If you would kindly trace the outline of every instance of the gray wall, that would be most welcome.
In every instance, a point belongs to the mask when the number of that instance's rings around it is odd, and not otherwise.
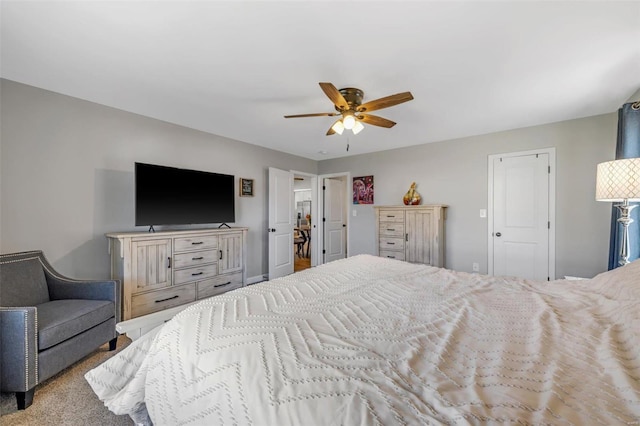
[[[260,276],[268,270],[267,217],[268,166],[317,173],[317,162],[249,144],[205,133],[2,79],[0,88],[2,122],[0,152],[0,251],[4,253],[42,248],[53,265],[62,273],[79,278],[106,278],[109,274],[109,260],[104,232],[146,230],[147,227],[134,227],[134,211],[133,164],[137,161],[236,175],[236,188],[240,177],[255,179],[254,197],[236,197],[236,226],[249,226],[248,277]]]
[[[320,161],[318,170],[320,174],[348,171],[354,176],[374,175],[375,205],[402,205],[402,198],[412,182],[416,182],[424,204],[437,203],[449,205],[446,224],[446,266],[451,269],[471,272],[473,262],[481,263],[481,273],[487,273],[487,219],[479,218],[479,210],[487,208],[488,155],[552,147],[556,148],[557,179],[556,190],[556,278],[568,275],[590,277],[607,269],[609,230],[611,203],[595,202],[595,173],[597,163],[614,159],[617,128],[617,115],[613,113],[605,115],[455,140],[338,159]],[[374,215],[372,206],[351,206],[350,227],[351,254],[375,252]],[[366,143],[366,131],[362,136],[360,143]]]
[[[255,197],[236,199],[237,226],[249,226],[248,277],[263,275],[268,269],[268,247],[265,232],[267,221],[267,170],[269,166],[320,174],[350,172],[352,176],[373,174],[375,178],[375,202],[380,205],[399,204],[412,181],[416,181],[425,203],[441,203],[450,205],[447,221],[447,267],[470,272],[473,261],[481,264],[481,272],[487,272],[487,221],[479,217],[479,209],[487,207],[487,155],[556,146],[557,160],[556,244],[557,262],[556,275],[591,276],[606,269],[607,261],[610,204],[594,202],[595,165],[614,158],[617,117],[615,113],[577,120],[364,155],[317,162],[167,123],[2,79],[0,88],[2,121],[0,150],[0,252],[42,249],[60,271],[74,277],[102,278],[108,275],[107,245],[103,233],[115,231],[147,230],[133,226],[133,162],[139,161],[225,173],[255,179]],[[349,206],[358,216],[350,216],[350,254],[374,253],[374,219],[372,206]],[[366,144],[366,131],[358,136]]]

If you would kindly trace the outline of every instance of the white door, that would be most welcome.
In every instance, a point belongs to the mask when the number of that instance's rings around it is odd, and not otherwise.
[[[514,276],[537,280],[548,280],[551,276],[549,268],[549,243],[550,221],[549,208],[550,162],[549,153],[527,155],[498,157],[493,158],[493,204],[492,208],[493,228],[491,237],[493,242],[493,274]]]
[[[269,222],[268,226],[269,240],[269,280],[292,274],[294,269],[293,248],[293,230],[294,226],[293,219],[294,203],[293,176],[291,172],[269,167]]]
[[[345,186],[342,181],[337,179],[325,178],[324,184],[324,263],[346,257],[346,225]]]

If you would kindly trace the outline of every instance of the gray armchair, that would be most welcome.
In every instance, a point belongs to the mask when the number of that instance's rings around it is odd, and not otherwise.
[[[108,341],[110,350],[115,350],[117,334],[115,327],[120,318],[121,283],[117,281],[83,281],[66,278],[55,272],[40,250],[27,252],[0,255],[0,391],[16,393],[18,409],[24,409],[31,405],[36,385],[51,377],[81,359]]]

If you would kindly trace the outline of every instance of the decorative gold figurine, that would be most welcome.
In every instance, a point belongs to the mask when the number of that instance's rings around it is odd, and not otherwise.
[[[421,200],[421,196],[420,195],[416,190],[415,188],[417,183],[413,182],[410,188],[404,196],[403,201],[405,205],[416,205],[420,204]]]

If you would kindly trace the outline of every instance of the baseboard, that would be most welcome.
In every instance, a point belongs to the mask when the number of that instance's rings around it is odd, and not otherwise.
[[[247,285],[249,285],[268,280],[268,276],[266,275],[259,275],[261,276],[256,276],[247,278],[246,286]]]

